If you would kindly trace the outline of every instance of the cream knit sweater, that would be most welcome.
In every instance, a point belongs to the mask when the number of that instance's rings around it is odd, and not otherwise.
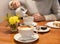
[[[31,14],[39,13],[45,17],[47,21],[48,20],[55,20],[60,19],[60,7],[58,1],[59,0],[20,0],[21,3],[25,5],[30,13]],[[54,14],[51,13],[51,9],[52,9]]]

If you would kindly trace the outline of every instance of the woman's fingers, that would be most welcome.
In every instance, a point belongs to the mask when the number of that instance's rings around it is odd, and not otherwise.
[[[34,20],[37,21],[41,20],[40,19],[40,17],[38,16],[34,16]]]
[[[34,21],[40,21],[44,20],[44,17],[40,15],[33,15],[34,19]]]
[[[18,1],[13,1],[12,4],[13,8],[18,8],[20,6],[20,2]]]

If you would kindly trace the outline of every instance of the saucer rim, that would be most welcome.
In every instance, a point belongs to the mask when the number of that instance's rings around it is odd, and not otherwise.
[[[50,28],[48,28],[45,30],[40,29],[40,32],[46,32],[50,31]]]
[[[38,24],[36,22],[31,22],[33,23],[30,25],[35,26]],[[19,25],[24,26],[26,24],[23,25],[21,24]]]
[[[48,26],[46,30],[38,29],[40,30],[36,30],[36,28],[34,31],[42,32],[46,32],[50,31],[50,28]],[[43,26],[39,26],[39,28],[41,27]]]
[[[27,41],[24,41],[16,39],[17,35],[21,33],[18,33],[14,35],[14,40],[19,41],[17,42],[28,43],[33,42],[39,39],[39,35],[36,33],[33,34],[37,36],[34,40],[30,40],[26,42]],[[21,38],[21,35],[18,36]]]

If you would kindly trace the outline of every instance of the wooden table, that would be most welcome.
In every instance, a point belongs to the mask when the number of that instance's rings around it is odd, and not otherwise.
[[[38,33],[39,35],[39,40],[36,41],[32,43],[27,43],[30,44],[60,44],[60,29],[57,29],[51,28],[50,32],[44,33]],[[18,42],[13,39],[15,38],[13,38],[16,33],[12,33],[9,31],[10,29],[7,24],[9,24],[5,21],[1,23],[0,24],[0,44],[24,44],[19,42]],[[39,26],[40,25],[44,25],[48,22],[37,22]]]

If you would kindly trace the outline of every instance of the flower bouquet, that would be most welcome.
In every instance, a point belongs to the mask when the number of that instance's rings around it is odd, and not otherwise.
[[[10,27],[12,32],[16,32],[17,30],[18,22],[20,22],[19,17],[17,16],[11,16],[8,21]]]

